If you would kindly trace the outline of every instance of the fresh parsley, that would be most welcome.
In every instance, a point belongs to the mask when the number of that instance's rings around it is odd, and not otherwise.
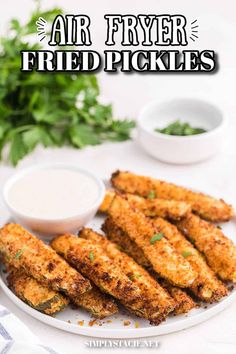
[[[90,252],[89,254],[89,258],[92,263],[94,260],[94,256],[93,252]]]
[[[156,194],[154,190],[152,190],[148,193],[147,198],[150,199],[155,199],[156,198]]]
[[[184,122],[180,122],[180,120],[177,120],[172,123],[161,129],[157,128],[154,130],[157,132],[168,135],[183,136],[187,136],[205,133],[206,131],[205,129],[196,127],[191,127],[189,123]]]
[[[184,251],[182,254],[183,257],[186,258],[192,254],[190,251]]]
[[[24,251],[24,249],[21,249],[17,251],[14,257],[15,259],[19,259],[23,253]]]
[[[150,244],[152,244],[152,245],[156,243],[154,242],[161,240],[164,236],[164,234],[162,233],[158,233],[154,234],[150,240]]]
[[[96,145],[106,141],[121,141],[129,139],[131,130],[134,126],[134,122],[129,120],[118,120],[113,118],[111,105],[102,105],[99,100],[99,87],[96,77],[92,74],[51,73],[28,72],[21,72],[21,50],[37,50],[41,48],[36,35],[36,20],[40,17],[44,18],[49,23],[53,21],[56,16],[63,12],[58,7],[48,11],[41,11],[39,4],[26,24],[22,25],[17,19],[12,19],[9,26],[10,32],[0,39],[1,50],[0,55],[0,159],[2,149],[6,146],[6,153],[11,163],[15,166],[26,155],[32,151],[39,143],[45,147],[69,145],[79,149],[89,145]]]

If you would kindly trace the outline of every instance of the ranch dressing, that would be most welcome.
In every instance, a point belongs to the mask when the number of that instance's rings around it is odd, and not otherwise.
[[[46,219],[58,219],[72,217],[84,212],[96,202],[99,196],[99,187],[95,180],[90,176],[82,172],[73,169],[57,168],[52,169],[48,168],[31,172],[15,181],[8,192],[8,196],[7,198],[10,206],[20,213],[30,217]]]

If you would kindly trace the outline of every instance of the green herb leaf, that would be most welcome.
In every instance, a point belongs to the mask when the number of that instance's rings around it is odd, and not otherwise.
[[[156,194],[154,190],[152,190],[148,193],[147,198],[150,199],[155,199],[156,198]]]
[[[92,263],[94,260],[94,256],[93,252],[90,252],[89,254],[89,258]]]
[[[72,126],[69,130],[69,134],[72,144],[76,147],[81,148],[87,145],[96,145],[100,143],[100,141],[94,131],[92,127],[84,125],[75,125],[77,126]]]
[[[182,254],[183,257],[186,258],[192,254],[190,251],[184,251]]]
[[[92,74],[48,72],[42,73],[34,71],[25,73],[20,71],[21,63],[20,51],[25,50],[31,51],[43,49],[37,39],[35,23],[40,16],[50,24],[58,14],[63,14],[62,10],[58,8],[53,8],[47,11],[42,11],[38,5],[24,26],[17,18],[10,21],[11,35],[0,38],[1,47],[0,56],[0,153],[6,144],[10,143],[9,159],[14,166],[26,155],[33,151],[38,144],[45,146],[57,146],[70,145],[77,148],[82,148],[88,145],[95,145],[107,141],[121,141],[129,139],[131,131],[135,125],[134,121],[113,119],[112,105],[102,105],[99,100],[99,87],[96,76]],[[34,34],[29,42],[29,34]]]
[[[194,245],[195,244],[195,240],[190,238],[190,240],[189,238],[190,243]]]
[[[152,244],[152,245],[157,241],[161,240],[164,236],[164,234],[162,233],[158,233],[153,236],[152,237],[150,240],[150,244]]]
[[[23,253],[24,249],[20,249],[19,252],[18,250],[14,257],[15,259],[19,259]]]
[[[135,277],[139,279],[140,278],[142,277],[142,274],[135,274]]]
[[[179,136],[186,136],[200,134],[206,132],[206,130],[202,128],[191,127],[189,123],[182,123],[178,120],[177,120],[172,123],[161,129],[157,128],[154,130],[157,132],[159,132],[163,134]]]
[[[18,161],[24,157],[27,153],[27,149],[25,145],[21,134],[14,134],[11,140],[11,143],[9,156],[11,163],[15,166],[17,165]]]

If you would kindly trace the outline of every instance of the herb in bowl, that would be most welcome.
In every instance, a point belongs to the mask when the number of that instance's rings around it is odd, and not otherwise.
[[[177,120],[172,123],[161,129],[157,128],[154,130],[157,132],[168,135],[183,136],[187,136],[201,134],[206,132],[206,130],[202,128],[189,126],[191,125],[190,124],[185,122],[181,122],[180,120]]]

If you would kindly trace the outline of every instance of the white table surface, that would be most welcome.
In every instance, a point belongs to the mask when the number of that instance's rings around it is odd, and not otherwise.
[[[236,197],[235,181],[236,175],[236,152],[234,140],[228,134],[228,142],[221,154],[209,160],[199,164],[184,166],[177,166],[164,164],[146,155],[135,142],[128,142],[116,144],[106,144],[95,147],[89,147],[83,150],[77,150],[69,148],[57,149],[46,149],[39,148],[31,155],[25,158],[19,165],[17,169],[33,164],[44,162],[68,162],[75,163],[91,170],[102,177],[108,177],[111,172],[117,169],[127,169],[139,173],[143,173],[162,178],[182,184],[210,191],[220,196],[224,195],[232,203]],[[157,351],[161,354],[179,353],[184,354],[232,354],[236,352],[236,303],[233,303],[230,307],[206,322],[191,328],[173,334],[157,337],[160,345]],[[44,343],[53,347],[64,354],[76,354],[81,352],[88,353],[95,353],[98,349],[90,349],[85,346],[86,337],[72,334],[55,329],[44,324],[29,316],[16,307],[0,290],[0,302],[20,318]],[[11,166],[1,165],[0,170],[0,185],[15,171]],[[1,211],[0,224],[4,222],[8,216],[1,199],[0,204]],[[128,349],[128,353],[137,353],[137,349]],[[103,353],[109,352],[117,349],[102,349]],[[155,349],[146,349],[141,352],[148,352]],[[120,351],[126,352],[126,348]]]

